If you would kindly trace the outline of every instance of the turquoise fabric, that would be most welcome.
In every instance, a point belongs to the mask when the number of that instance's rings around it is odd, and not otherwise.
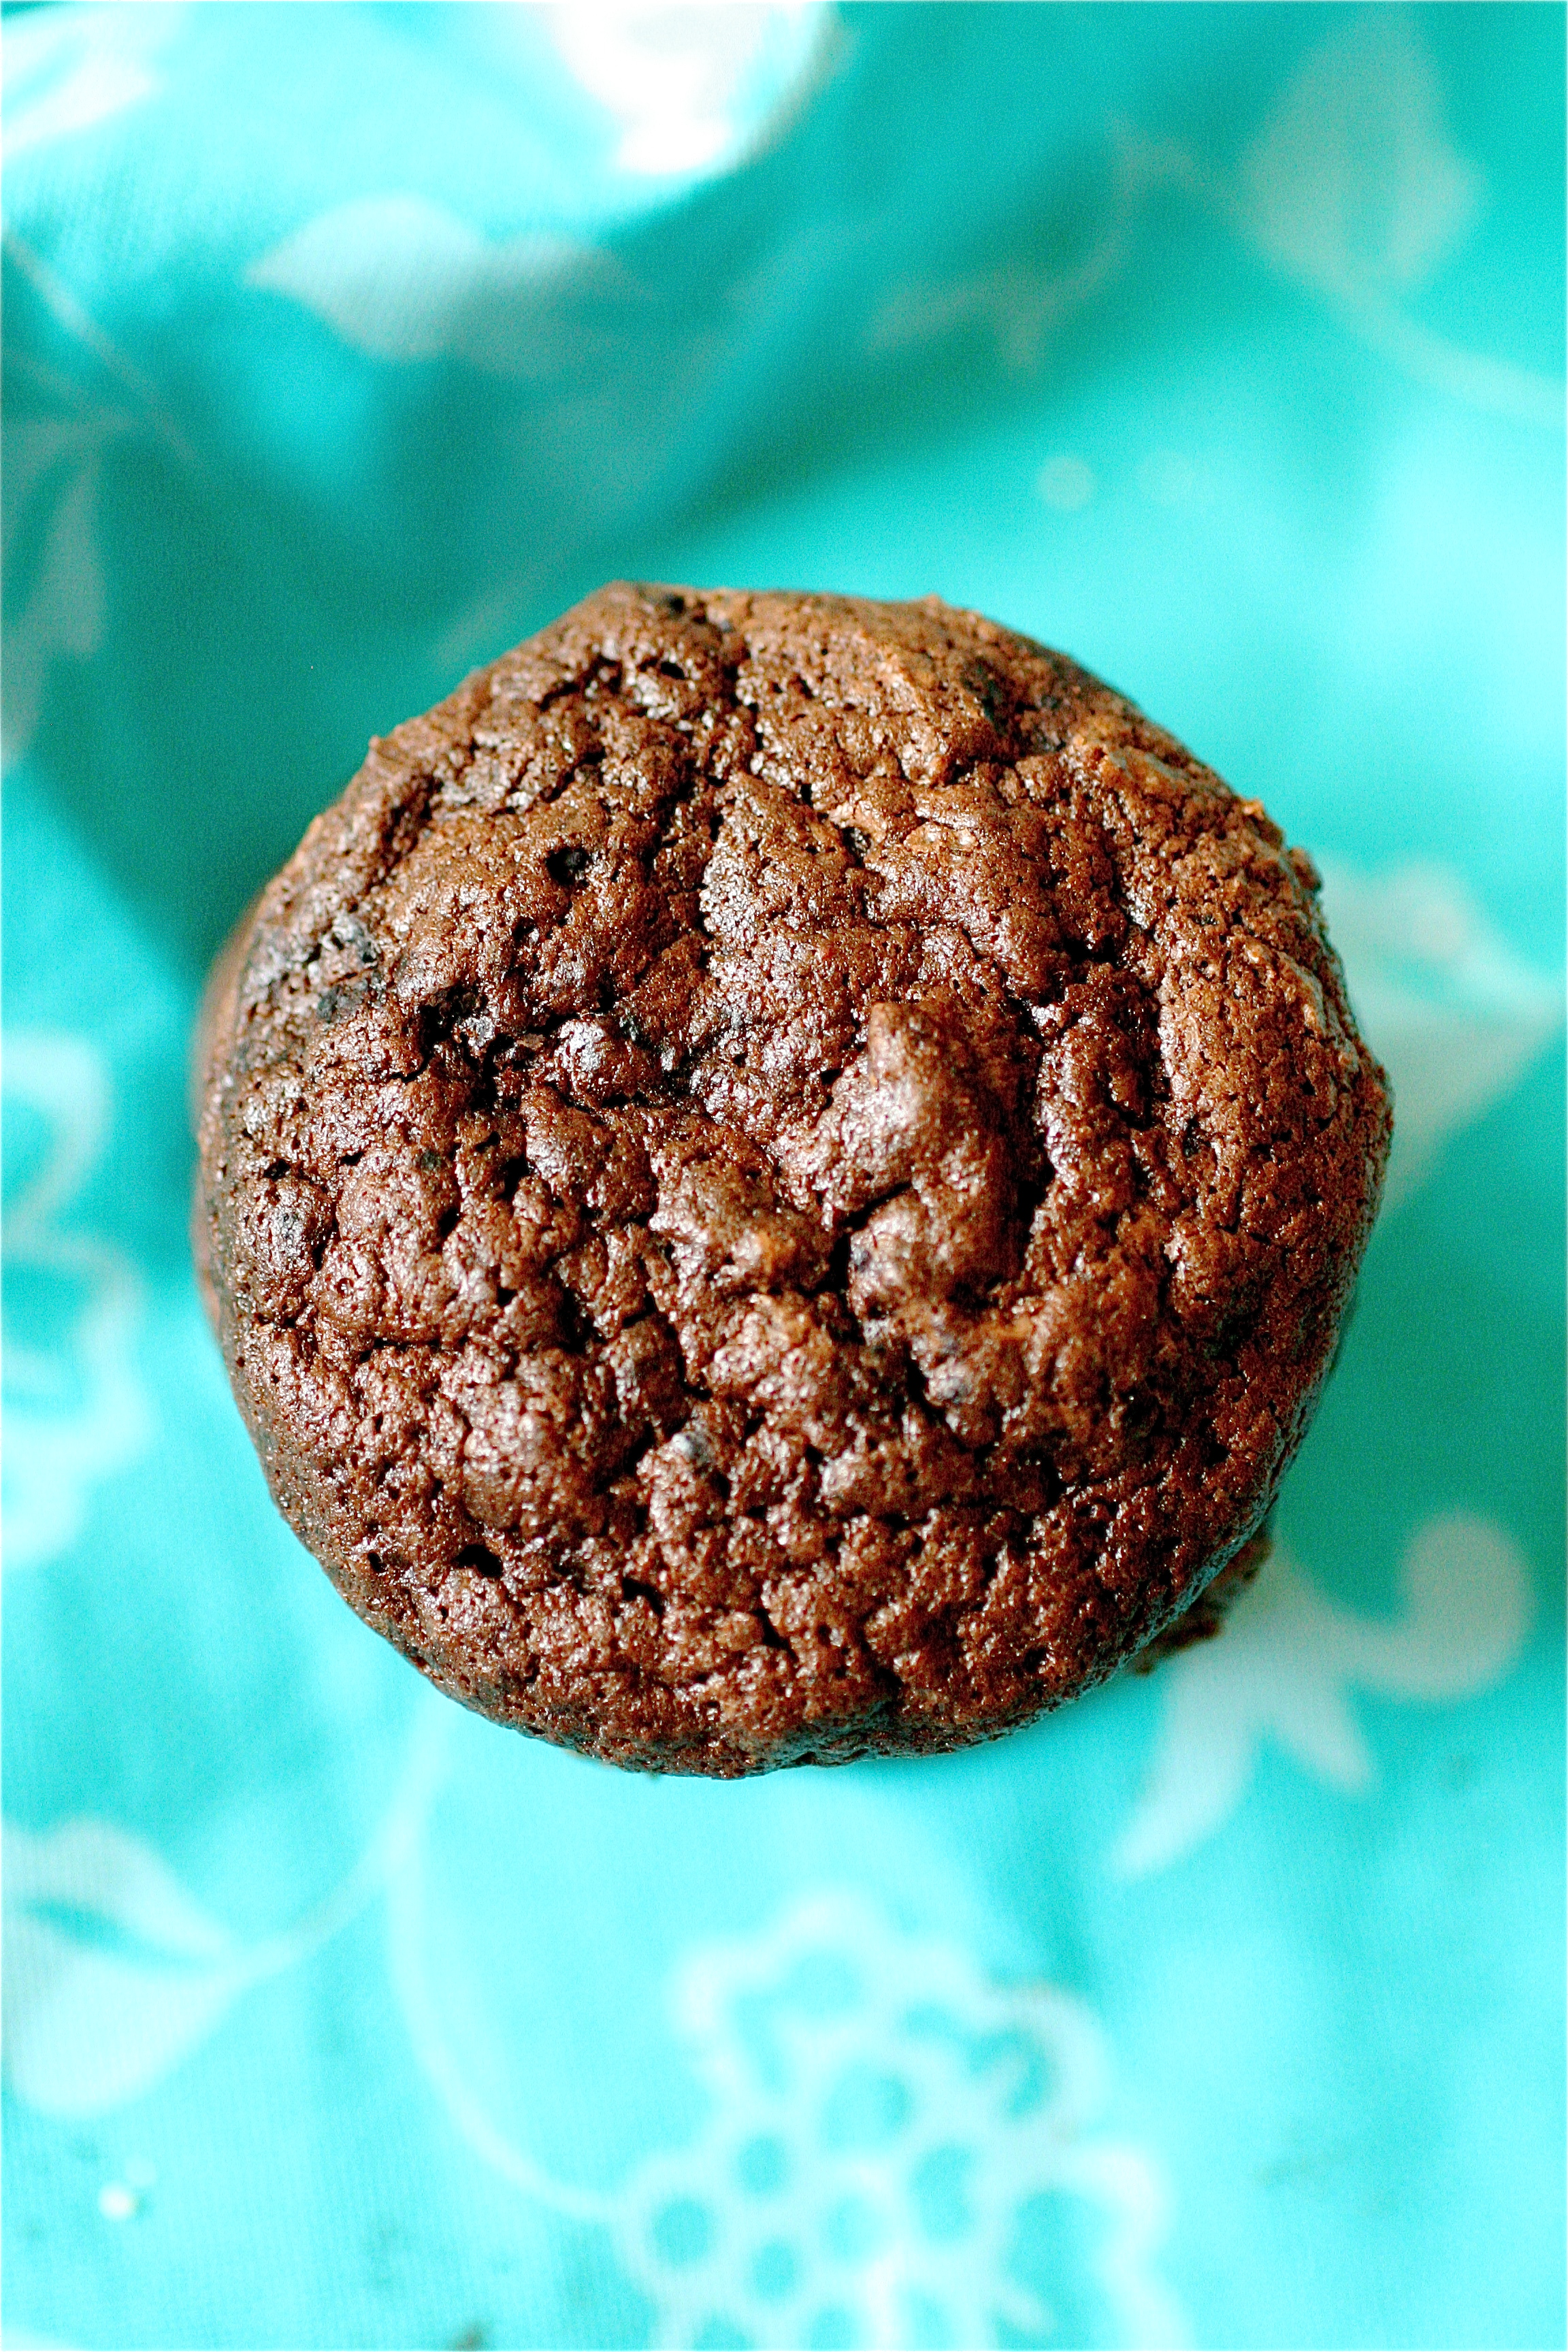
[[[18,9],[5,17],[5,2319],[10,2342],[77,2346],[1540,2346],[1563,2342],[1563,13],[1554,6]],[[983,1752],[731,1786],[635,1779],[536,1746],[438,1700],[342,1607],[269,1503],[206,1333],[187,1257],[186,1051],[202,972],[226,926],[363,755],[364,742],[607,576],[938,593],[1068,647],[1263,799],[1327,873],[1327,903],[1363,1022],[1394,1073],[1400,1128],[1344,1359],[1279,1509],[1279,1551],[1222,1641]]]

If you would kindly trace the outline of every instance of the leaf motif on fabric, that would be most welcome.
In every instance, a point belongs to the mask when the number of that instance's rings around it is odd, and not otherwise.
[[[1359,337],[1416,381],[1474,407],[1561,432],[1564,387],[1536,371],[1452,343],[1409,314],[1408,299],[1461,246],[1484,208],[1485,190],[1479,171],[1454,147],[1446,131],[1439,78],[1415,26],[1405,12],[1388,9],[1356,13],[1342,19],[1298,69],[1244,156],[1236,185],[1220,201],[1242,233],[1278,268],[1315,291]],[[1205,175],[1187,163],[1186,175],[1200,186]]]
[[[1345,20],[1304,60],[1244,157],[1239,180],[1252,234],[1278,262],[1336,294],[1413,286],[1424,278],[1463,240],[1481,211],[1480,174],[1449,142],[1443,121],[1440,86],[1430,58],[1401,14],[1374,10]]]
[[[1483,175],[1447,137],[1439,77],[1411,14],[1391,8],[1344,13],[1283,88],[1234,170],[1217,168],[1176,139],[1152,137],[1129,123],[1116,128],[1123,173],[1145,194],[1163,186],[1178,190],[1324,306],[1343,328],[1413,381],[1479,412],[1507,416],[1560,435],[1563,415],[1564,385],[1538,370],[1451,341],[1414,316],[1409,299],[1462,245],[1485,207]]]
[[[237,1948],[230,1935],[190,1897],[163,1860],[146,1843],[102,1820],[77,1819],[47,1834],[37,1836],[8,1822],[5,1831],[5,1892],[7,1904],[50,1906],[97,1916],[141,1942],[192,1963],[227,1963]]]
[[[447,1728],[435,1704],[420,1707],[401,1771],[381,1822],[354,1865],[324,1900],[280,1932],[243,1944],[190,1894],[163,1857],[144,1841],[103,1819],[75,1819],[40,1834],[6,1822],[4,1832],[4,2004],[6,2075],[16,2094],[44,2115],[73,2118],[102,2114],[151,2091],[214,2032],[243,1993],[301,1963],[363,1913],[405,1861],[420,1830],[442,1767]]]
[[[565,359],[571,345],[557,312],[561,296],[584,289],[613,290],[627,282],[608,257],[561,236],[535,232],[500,242],[485,237],[447,208],[418,195],[395,194],[358,198],[322,213],[250,265],[244,277],[247,285],[289,297],[314,313],[347,343],[374,357],[406,362],[452,358],[498,376],[523,379],[548,373]]]
[[[1454,1700],[1483,1691],[1503,1679],[1521,1654],[1533,1612],[1526,1564],[1503,1531],[1487,1518],[1458,1513],[1428,1521],[1409,1542],[1403,1561],[1404,1613],[1389,1622],[1363,1617],[1326,1599],[1278,1546],[1253,1585],[1236,1603],[1219,1637],[1184,1651],[1163,1666],[1155,1685],[1161,1712],[1144,1790],[1111,1857],[1114,1873],[1129,1879],[1167,1867],[1216,1832],[1246,1797],[1263,1743],[1271,1739],[1316,1778],[1350,1793],[1367,1788],[1376,1766],[1351,1706],[1356,1688],[1400,1699]]]
[[[52,1559],[68,1547],[83,1527],[90,1491],[140,1456],[151,1438],[153,1415],[133,1357],[144,1310],[142,1281],[127,1255],[110,1240],[66,1223],[70,1205],[100,1158],[111,1116],[109,1079],[101,1056],[86,1039],[56,1033],[19,1033],[6,1038],[3,1064],[12,1168],[29,1139],[16,1129],[24,1118],[43,1139],[5,1210],[5,1410],[8,1432],[4,1464],[6,1567],[20,1568]]]
[[[79,2117],[121,2104],[151,2087],[212,2031],[249,1978],[247,1961],[224,1929],[197,1906],[150,1847],[107,1823],[79,1819],[41,1837],[5,1824],[4,1979],[7,2073],[16,2093],[43,2114]]]
[[[5,26],[4,156],[8,167],[26,153],[95,126],[153,94],[160,85],[148,62],[166,40],[175,11],[159,7],[89,6],[37,11],[15,17]]]
[[[14,406],[7,421],[5,545],[9,577],[5,605],[3,688],[3,761],[7,768],[28,750],[38,728],[50,664],[60,658],[85,660],[99,651],[104,637],[106,590],[99,544],[100,452],[113,425]]]
[[[1488,920],[1462,877],[1442,866],[1411,864],[1373,876],[1325,865],[1323,905],[1331,937],[1342,960],[1357,1019],[1393,1078],[1396,1121],[1384,1202],[1391,1205],[1415,1190],[1432,1171],[1445,1138],[1479,1118],[1518,1084],[1563,1024],[1563,984],[1528,966]]]

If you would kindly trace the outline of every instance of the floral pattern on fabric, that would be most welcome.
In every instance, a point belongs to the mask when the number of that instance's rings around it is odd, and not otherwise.
[[[5,19],[5,2326],[8,2341],[152,2346],[1321,2343],[1562,2340],[1563,27],[1560,11],[52,6]],[[1391,1070],[1397,1136],[1384,1212],[1318,1423],[1286,1483],[1276,1553],[1218,1638],[1014,1738],[926,1765],[868,1764],[717,1790],[612,1774],[461,1716],[419,1685],[337,1601],[271,1507],[201,1316],[187,1242],[186,1061],[203,971],[233,919],[362,758],[367,739],[611,575],[935,592],[1038,635],[1111,676],[1321,859],[1331,927],[1360,1019]]]

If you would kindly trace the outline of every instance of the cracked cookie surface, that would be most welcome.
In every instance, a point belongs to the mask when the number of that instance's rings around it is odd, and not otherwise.
[[[196,1252],[234,1384],[280,1507],[357,1611],[453,1696],[521,1729],[641,1768],[721,1773],[960,1745],[1016,1726],[1104,1676],[1185,1612],[1258,1528],[1311,1414],[1375,1210],[1390,1128],[1385,1080],[1355,1033],[1308,860],[1170,737],[1071,662],[985,620],[940,604],[621,586],[605,589],[383,741],[247,918],[210,994]]]

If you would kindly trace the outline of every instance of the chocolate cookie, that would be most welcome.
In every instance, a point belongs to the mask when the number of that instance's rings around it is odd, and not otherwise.
[[[197,1229],[226,1361],[279,1506],[356,1610],[450,1694],[503,1722],[629,1766],[719,1774],[963,1745],[1030,1720],[1164,1637],[1257,1533],[1311,1415],[1375,1210],[1391,1126],[1386,1084],[1354,1029],[1306,856],[1139,710],[1059,655],[942,604],[610,586],[385,739],[258,901],[210,1005]]]

